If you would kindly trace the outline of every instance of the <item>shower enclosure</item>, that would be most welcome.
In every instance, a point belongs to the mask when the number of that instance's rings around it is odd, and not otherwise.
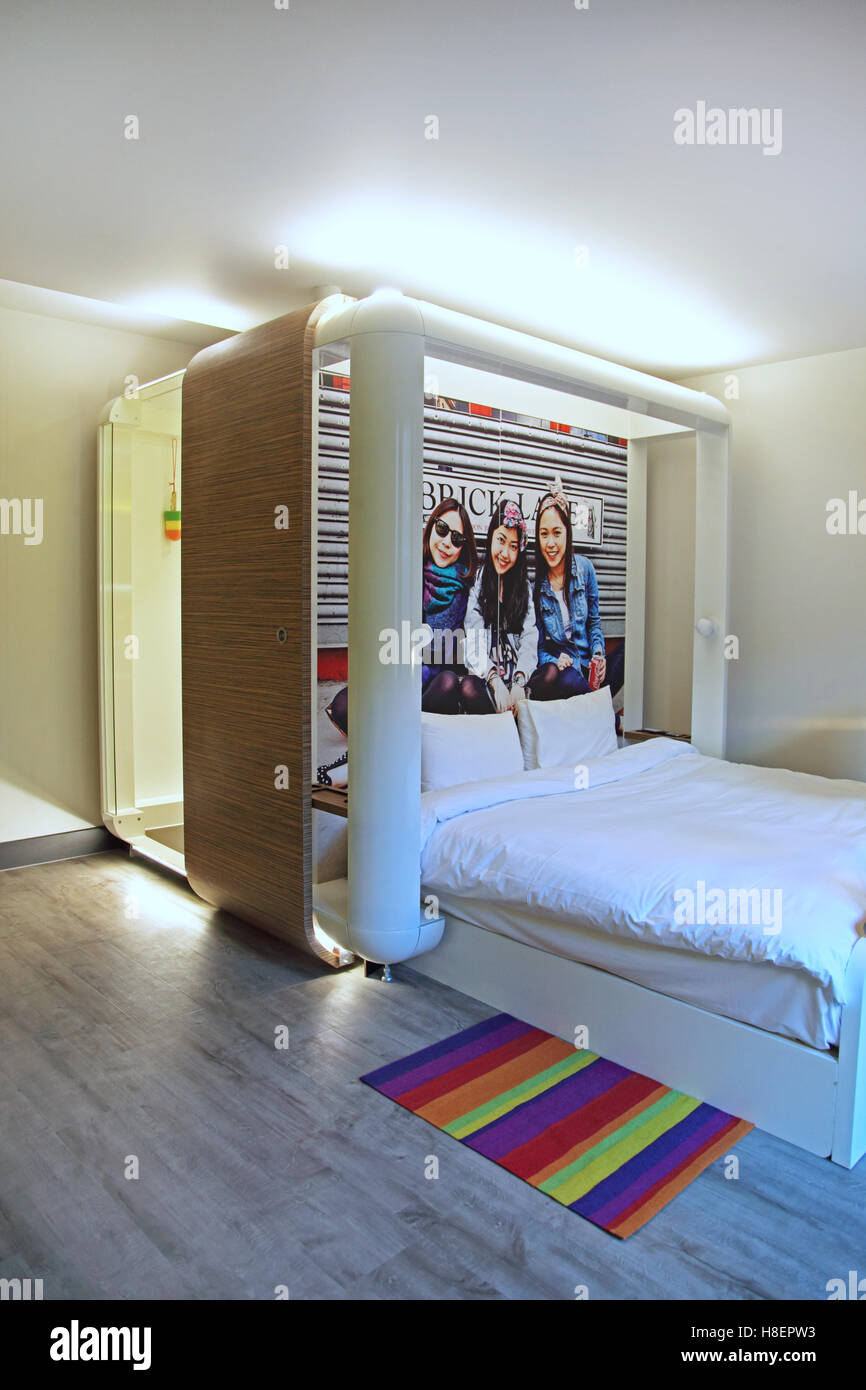
[[[164,516],[171,503],[172,479],[181,506],[181,371],[157,381],[133,388],[107,405],[98,433],[100,721],[102,810],[105,825],[142,855],[183,873],[182,703],[181,698],[181,544],[168,538]]]

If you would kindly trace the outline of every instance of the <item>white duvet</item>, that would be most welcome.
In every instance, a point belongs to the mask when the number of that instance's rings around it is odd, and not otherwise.
[[[866,784],[736,764],[702,756],[686,744],[659,737],[588,762],[576,788],[573,768],[545,769],[428,792],[422,796],[422,879],[425,891],[513,906],[618,937],[668,945],[730,960],[773,963],[806,971],[844,1003],[844,975],[853,945],[866,922]]]

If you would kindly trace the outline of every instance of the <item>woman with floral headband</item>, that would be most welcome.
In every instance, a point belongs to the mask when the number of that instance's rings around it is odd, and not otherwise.
[[[542,700],[560,699],[590,692],[590,664],[595,658],[599,672],[598,685],[607,684],[607,660],[599,613],[598,585],[594,567],[588,559],[573,550],[570,505],[557,477],[552,491],[540,500],[536,516],[536,572],[533,598],[539,637],[539,666],[530,691],[532,698]]]
[[[476,701],[463,700],[463,707],[469,713],[488,713],[516,709],[536,668],[538,637],[527,572],[527,527],[520,508],[513,501],[500,501],[493,510],[488,529],[486,555],[468,602],[465,624],[466,632],[465,657],[467,669],[487,687]]]
[[[422,665],[422,710],[438,713],[458,713],[464,694],[471,704],[479,700],[479,682],[467,674],[463,664],[462,641],[464,620],[469,593],[478,567],[478,557],[470,519],[464,505],[447,497],[430,512],[423,534],[423,622],[433,630],[434,639]],[[325,713],[344,735],[348,732],[348,687],[338,692]]]

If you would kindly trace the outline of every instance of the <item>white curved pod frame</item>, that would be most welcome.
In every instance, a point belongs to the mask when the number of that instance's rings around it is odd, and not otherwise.
[[[349,724],[354,730],[349,797],[349,882],[321,885],[316,911],[329,935],[365,958],[392,963],[431,949],[443,931],[442,920],[426,921],[420,904],[420,669],[410,663],[382,664],[380,635],[389,628],[410,635],[421,622],[420,518],[423,456],[423,380],[425,355],[562,391],[695,431],[698,443],[698,510],[695,593],[696,617],[712,614],[716,637],[695,636],[693,743],[707,754],[724,755],[727,672],[722,643],[727,623],[727,573],[728,411],[715,398],[572,349],[403,296],[397,291],[378,291],[367,299],[335,307],[321,317],[315,334],[320,363],[351,358],[349,545]],[[627,628],[636,658],[629,675],[627,721],[642,722],[643,565],[630,565]],[[639,497],[629,522],[643,518]]]
[[[350,417],[348,698],[350,728],[364,731],[352,738],[348,830],[348,881],[321,885],[314,893],[316,920],[332,940],[366,959],[391,964],[437,946],[443,930],[442,919],[425,917],[421,904],[419,867],[421,747],[420,664],[413,656],[412,633],[421,623],[421,540],[418,521],[422,511],[424,323],[418,306],[398,293],[381,293],[351,306],[347,323],[351,342],[352,400]],[[382,661],[387,635],[396,634],[404,660]]]
[[[728,549],[729,479],[728,434],[697,430],[696,491],[695,579],[694,583],[695,629],[693,653],[692,708],[692,743],[705,754],[721,757],[725,756],[727,701],[727,662],[725,648],[728,625]]]
[[[404,659],[412,656],[411,632],[420,624],[422,606],[419,520],[422,505],[424,327],[419,310],[403,297],[361,303],[353,316],[349,507],[349,727],[364,734],[352,738],[348,841],[349,882],[348,911],[350,946],[359,955],[385,962],[408,958],[420,949],[421,923],[419,868],[421,751],[420,666],[409,658],[386,664],[381,659],[385,634],[397,633]]]

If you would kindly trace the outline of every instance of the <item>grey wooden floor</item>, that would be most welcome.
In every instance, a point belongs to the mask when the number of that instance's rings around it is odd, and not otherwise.
[[[293,1299],[569,1299],[585,1284],[591,1299],[825,1299],[827,1279],[866,1269],[866,1163],[850,1173],[755,1131],[738,1146],[740,1178],[728,1181],[717,1164],[626,1243],[606,1234],[358,1082],[359,1074],[466,1027],[492,1011],[399,967],[392,985],[364,979],[358,968],[337,974],[203,904],[181,883],[138,860],[110,854],[0,873],[0,1277],[43,1278],[45,1298],[272,1299],[281,1284]],[[439,1157],[439,1179],[425,1178],[427,1155]],[[275,1048],[275,1029],[289,1029],[289,1048]],[[138,1158],[139,1178],[124,1176],[129,1157]]]

